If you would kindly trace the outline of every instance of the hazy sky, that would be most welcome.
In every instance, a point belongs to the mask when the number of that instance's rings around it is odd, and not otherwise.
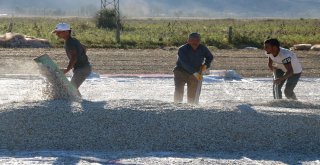
[[[225,17],[229,18],[248,17],[285,17],[308,18],[306,17],[315,18],[320,17],[320,0],[270,0],[266,1],[262,0],[119,0],[121,13],[127,17],[168,17],[172,16],[179,17]],[[27,10],[60,10],[64,11],[66,15],[71,14],[84,14],[82,9],[88,10],[86,12],[90,14],[95,13],[100,7],[101,0],[0,0],[0,14],[10,11],[16,12],[17,8]]]

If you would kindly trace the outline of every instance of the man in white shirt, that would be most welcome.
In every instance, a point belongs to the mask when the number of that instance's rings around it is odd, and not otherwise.
[[[295,93],[293,91],[296,86],[300,78],[302,72],[302,68],[300,63],[297,57],[292,51],[285,49],[281,47],[279,41],[276,39],[269,39],[264,42],[264,48],[265,50],[269,60],[268,67],[273,71],[274,75],[274,87],[273,94],[275,99],[282,99],[282,94],[281,89],[285,82],[286,82],[285,91],[284,89],[285,96],[289,99],[297,100]]]

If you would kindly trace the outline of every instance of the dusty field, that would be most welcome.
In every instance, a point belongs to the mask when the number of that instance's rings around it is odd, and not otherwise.
[[[101,74],[123,74],[144,73],[142,74],[151,73],[165,73],[170,74],[175,64],[177,50],[163,50],[159,49],[153,50],[144,50],[130,49],[126,50],[120,49],[89,49],[88,54],[95,71]],[[271,74],[266,65],[267,60],[262,50],[218,50],[213,52],[216,58],[213,63],[213,69],[217,70],[224,69],[228,70],[231,69],[239,73],[244,77],[270,77]],[[1,66],[13,66],[20,67],[21,63],[15,61],[17,60],[24,63],[42,54],[47,53],[52,58],[61,66],[67,66],[67,60],[63,49],[2,49],[0,51],[0,62]],[[308,51],[298,51],[296,53],[300,59],[304,69],[303,76],[306,77],[320,77],[320,65],[318,65],[320,58],[320,52]],[[5,70],[6,67],[1,67],[0,73],[9,73],[14,71]]]

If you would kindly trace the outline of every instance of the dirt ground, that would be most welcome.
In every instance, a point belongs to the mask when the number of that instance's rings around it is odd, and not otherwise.
[[[120,49],[89,49],[87,53],[93,66],[93,70],[98,73],[103,74],[171,74],[176,61],[177,48],[173,49],[156,49],[152,50],[126,49],[128,50]],[[234,70],[244,77],[269,77],[272,75],[267,66],[267,59],[262,50],[216,50],[218,51],[213,51],[215,58],[211,69],[220,70]],[[8,49],[0,48],[0,62],[2,70],[1,72],[10,73],[10,69],[8,61],[11,61],[10,66],[19,65],[22,64],[15,64],[14,60],[23,61],[29,61],[36,57],[46,53],[58,63],[62,67],[67,66],[67,59],[64,50],[59,48],[60,49]],[[298,51],[296,52],[303,66],[303,77],[320,77],[320,67],[319,63],[320,59],[320,52],[310,51]],[[9,68],[8,70],[4,68]]]

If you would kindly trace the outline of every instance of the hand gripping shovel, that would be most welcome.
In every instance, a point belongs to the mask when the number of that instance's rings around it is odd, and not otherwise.
[[[194,104],[199,104],[199,100],[201,91],[203,78],[203,74],[202,71],[205,66],[204,63],[200,68],[199,74],[200,74],[202,78],[198,81],[196,92],[195,97]]]
[[[274,83],[273,83],[273,91],[274,99],[281,99],[280,96],[279,89],[279,85]],[[276,80],[276,73],[272,73],[274,74],[274,80]]]

